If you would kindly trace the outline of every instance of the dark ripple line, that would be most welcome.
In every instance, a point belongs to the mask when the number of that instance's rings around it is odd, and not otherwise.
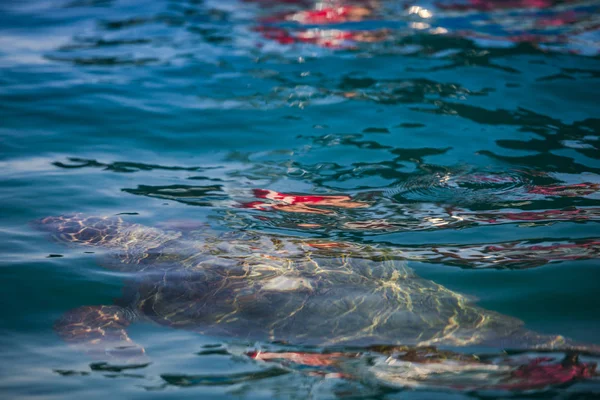
[[[151,164],[132,162],[120,162],[104,163],[91,159],[78,158],[74,157],[69,157],[68,159],[72,164],[65,163],[58,161],[52,162],[52,165],[61,168],[68,169],[93,168],[102,168],[105,170],[115,172],[128,173],[142,171],[162,170],[179,171],[184,171],[201,172],[221,168],[219,167],[192,167],[170,166],[166,166],[155,164]]]
[[[161,375],[161,378],[171,385],[184,387],[199,386],[227,386],[249,381],[254,381],[276,377],[289,374],[291,372],[280,368],[270,368],[264,370],[225,375],[191,375],[165,374]]]

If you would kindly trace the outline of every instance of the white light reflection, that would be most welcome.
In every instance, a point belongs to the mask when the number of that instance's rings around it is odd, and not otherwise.
[[[435,34],[447,34],[448,32],[449,31],[445,28],[441,27],[438,27],[431,30],[430,33]]]
[[[408,8],[408,14],[414,14],[419,16],[420,17],[425,19],[430,18],[433,16],[432,12],[426,9],[419,6],[412,6]]]
[[[410,24],[410,26],[411,28],[419,30],[422,30],[430,28],[430,25],[426,23],[418,22],[414,22]]]

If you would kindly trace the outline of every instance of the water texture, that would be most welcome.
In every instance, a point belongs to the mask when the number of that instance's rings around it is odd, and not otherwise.
[[[594,365],[600,358],[600,303],[598,296],[600,245],[600,2],[592,1],[522,0],[372,1],[238,0],[7,0],[0,3],[0,274],[0,392],[3,398],[309,398],[431,399],[436,398],[592,398],[600,393]]]

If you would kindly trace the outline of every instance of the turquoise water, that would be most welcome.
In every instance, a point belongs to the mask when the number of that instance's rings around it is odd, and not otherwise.
[[[97,248],[59,244],[30,223],[45,216],[77,213],[121,217],[130,223],[179,229],[209,225],[214,232],[243,231],[376,248],[407,264],[420,276],[477,300],[480,307],[523,320],[526,328],[541,334],[559,334],[582,343],[600,345],[600,304],[598,293],[600,242],[600,123],[597,97],[600,92],[600,5],[591,1],[439,2],[380,1],[332,4],[297,1],[208,1],[83,0],[10,2],[0,4],[0,149],[1,183],[0,262],[1,269],[0,390],[4,398],[193,398],[435,398],[470,398],[479,394],[433,389],[401,389],[355,378],[333,378],[258,362],[235,349],[278,345],[235,341],[235,337],[203,335],[144,322],[133,324],[128,335],[144,346],[150,365],[113,369],[64,343],[52,327],[66,311],[80,306],[110,304],[121,295],[126,275],[103,268]],[[588,398],[600,392],[597,377],[521,397]],[[228,351],[206,352],[213,345]]]

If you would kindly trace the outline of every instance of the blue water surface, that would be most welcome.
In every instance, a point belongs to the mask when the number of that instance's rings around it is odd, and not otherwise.
[[[206,336],[148,323],[133,324],[128,334],[144,346],[152,364],[128,369],[106,367],[64,343],[52,327],[65,311],[81,306],[110,304],[121,295],[124,275],[103,268],[95,248],[61,245],[33,227],[32,221],[48,216],[78,213],[121,217],[130,222],[153,226],[210,226],[215,232],[246,231],[376,247],[394,254],[423,277],[477,300],[481,307],[523,320],[527,328],[543,334],[559,334],[579,342],[600,345],[600,302],[598,294],[600,245],[600,64],[599,3],[594,1],[445,1],[439,2],[379,1],[335,2],[245,0],[4,0],[0,5],[0,210],[0,305],[0,392],[3,398],[313,398],[470,398],[479,395],[460,391],[391,389],[370,382],[297,372],[274,373],[266,366],[232,351],[203,354],[204,346],[242,346],[231,338]],[[546,398],[589,398],[600,393],[598,381],[594,378],[534,395]],[[281,200],[287,196],[349,196],[336,205],[317,205],[298,198]],[[363,203],[361,207],[347,208],[345,200]]]

